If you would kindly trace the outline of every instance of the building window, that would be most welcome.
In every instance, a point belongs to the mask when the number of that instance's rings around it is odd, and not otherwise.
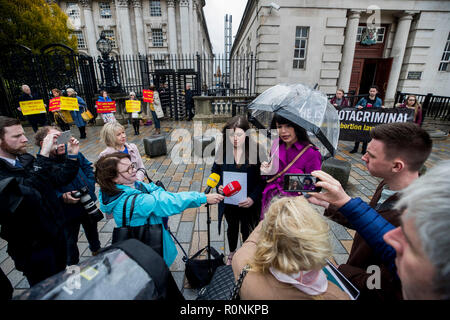
[[[100,13],[100,17],[103,19],[110,19],[112,16],[111,10],[110,3],[106,2],[101,2],[99,3]]]
[[[161,16],[161,4],[159,0],[157,1],[152,1],[154,0],[150,1],[150,15],[153,16]]]
[[[309,32],[309,27],[296,27],[295,45],[294,50],[293,68],[298,69],[305,69],[306,54],[308,42]]]
[[[111,39],[112,45],[113,48],[117,48],[116,44],[116,40],[114,30],[103,30],[105,37],[109,39],[110,41]]]
[[[67,5],[67,12],[66,12],[69,19],[74,26],[79,26],[81,20],[80,15],[80,9],[77,3],[75,2],[68,2]]]
[[[380,28],[376,28],[376,33],[377,43],[382,43],[384,42],[385,32],[386,28],[384,27],[378,27]],[[357,35],[356,42],[361,42],[361,39],[362,35],[366,29],[366,27],[359,26],[357,30]]]
[[[82,31],[74,31],[73,33],[77,38],[78,49],[84,49],[86,48],[86,44],[83,33]]]
[[[449,33],[444,50],[439,68],[439,71],[446,71],[450,72],[449,64],[450,62],[450,33]]]
[[[152,29],[152,42],[154,47],[162,47],[163,45],[163,34],[162,29]]]

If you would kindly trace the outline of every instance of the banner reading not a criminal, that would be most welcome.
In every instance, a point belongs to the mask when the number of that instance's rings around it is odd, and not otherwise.
[[[414,118],[414,110],[406,108],[365,108],[361,109],[349,108],[338,109],[340,124],[340,135],[339,140],[352,141],[363,141],[365,142],[370,140],[370,130],[379,124],[399,122],[412,122]]]

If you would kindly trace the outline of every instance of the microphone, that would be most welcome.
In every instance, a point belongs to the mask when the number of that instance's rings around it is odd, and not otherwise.
[[[211,191],[211,189],[216,187],[220,180],[220,175],[216,173],[211,173],[207,180],[207,187],[204,193],[207,194]]]
[[[229,197],[230,197],[236,194],[241,190],[241,186],[239,182],[237,181],[233,181],[229,183],[223,188],[223,192],[224,196]]]

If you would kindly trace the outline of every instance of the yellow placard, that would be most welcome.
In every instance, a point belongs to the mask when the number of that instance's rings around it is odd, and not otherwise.
[[[30,100],[28,101],[20,101],[19,104],[23,115],[31,115],[35,114],[46,113],[45,105],[43,100]]]
[[[125,101],[126,105],[126,112],[130,113],[135,112],[140,112],[141,110],[141,101],[137,100],[127,100]]]
[[[79,111],[79,106],[77,98],[67,97],[65,97],[61,96],[61,106],[60,104],[61,110],[75,111]]]

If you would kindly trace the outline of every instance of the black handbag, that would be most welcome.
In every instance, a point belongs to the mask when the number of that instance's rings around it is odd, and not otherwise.
[[[211,282],[200,290],[198,295],[197,300],[240,300],[239,294],[244,278],[249,270],[249,265],[246,265],[243,269],[237,281],[236,282],[233,274],[232,266],[228,265],[218,267],[211,280]]]
[[[211,253],[211,273],[208,272],[209,266],[208,259],[195,259],[200,255],[206,250],[207,250],[208,246],[204,247],[196,253],[190,258],[188,256],[186,252],[174,235],[169,231],[171,235],[181,249],[184,255],[182,259],[185,263],[185,274],[191,288],[201,288],[207,285],[211,280],[212,276],[217,268],[221,266],[225,265],[224,260],[224,255],[219,253],[214,247],[210,247]]]
[[[118,227],[114,228],[112,238],[112,244],[122,241],[130,239],[136,239],[151,247],[154,250],[163,258],[162,224],[149,224],[150,216],[147,220],[146,224],[141,226],[130,226],[132,219],[134,209],[135,201],[138,195],[139,194],[135,194],[127,197],[124,203],[123,210],[122,227]],[[130,197],[133,197],[131,205],[130,214],[129,224],[127,226],[126,213],[126,206],[128,201]]]

